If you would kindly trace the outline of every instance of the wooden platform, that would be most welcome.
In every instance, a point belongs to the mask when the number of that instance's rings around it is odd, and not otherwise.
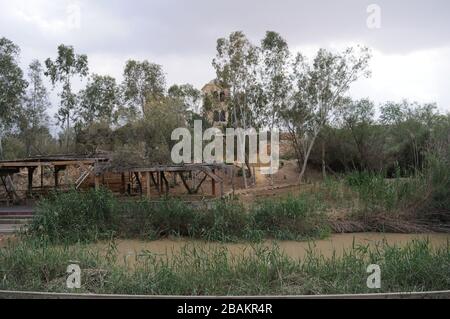
[[[176,184],[180,180],[188,195],[195,195],[206,180],[211,181],[211,197],[224,196],[224,182],[217,172],[226,172],[221,176],[230,174],[233,184],[233,165],[200,163],[196,164],[172,165],[158,165],[117,167],[107,156],[97,156],[87,157],[64,155],[63,156],[37,157],[7,161],[0,161],[0,187],[4,187],[8,198],[0,198],[6,203],[17,202],[20,197],[13,182],[13,176],[26,170],[28,179],[26,198],[38,199],[55,190],[64,191],[72,188],[79,189],[106,187],[114,193],[145,196],[165,196],[170,194],[169,175]],[[78,178],[69,185],[60,185],[60,172],[68,169],[70,167],[75,168],[79,173]],[[44,182],[44,170],[49,170],[53,172],[53,185]],[[36,183],[37,175],[40,176],[40,181]],[[194,173],[195,178],[191,178]]]

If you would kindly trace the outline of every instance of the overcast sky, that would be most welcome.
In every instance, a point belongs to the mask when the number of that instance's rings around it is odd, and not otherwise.
[[[301,51],[309,56],[320,47],[339,49],[349,45],[361,44],[369,46],[373,51],[371,67],[373,73],[371,79],[358,81],[349,92],[355,98],[368,97],[378,103],[390,100],[398,101],[404,98],[421,102],[437,102],[441,110],[450,112],[450,92],[448,80],[450,75],[450,1],[442,0],[415,1],[397,0],[331,0],[327,1],[279,0],[229,0],[225,1],[199,0],[120,0],[28,0],[0,0],[0,35],[9,38],[21,47],[21,64],[25,68],[34,57],[44,61],[47,57],[55,58],[57,46],[62,43],[74,46],[77,52],[88,54],[90,73],[109,74],[121,81],[124,63],[128,59],[145,59],[163,65],[169,83],[191,83],[199,88],[214,77],[214,71],[211,65],[217,38],[227,36],[231,31],[241,30],[255,43],[259,42],[267,30],[277,31],[285,37],[293,51]],[[381,9],[379,25],[373,18],[377,16],[370,4],[376,4]]]

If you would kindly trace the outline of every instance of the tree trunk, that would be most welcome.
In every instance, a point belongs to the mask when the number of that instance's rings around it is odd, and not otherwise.
[[[68,154],[69,152],[69,142],[70,126],[70,119],[68,114],[67,118],[67,122],[66,137],[66,150]]]
[[[300,174],[299,179],[301,184],[302,181],[303,183],[303,179],[307,168],[307,165],[309,158],[311,152],[318,134],[317,132],[313,137],[305,155],[304,160]]]
[[[242,171],[244,182],[244,186],[246,190],[248,187],[247,180],[247,176],[245,166],[245,164],[243,164],[242,167]]]
[[[4,159],[3,158],[3,148],[2,141],[3,135],[1,131],[0,133],[0,160]]]
[[[322,142],[322,169],[323,179],[326,179],[327,175],[326,174],[326,169],[325,152],[325,144],[326,143]]]

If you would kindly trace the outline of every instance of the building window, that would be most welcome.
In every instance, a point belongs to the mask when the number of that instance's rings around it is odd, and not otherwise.
[[[215,122],[219,122],[220,120],[220,115],[218,111],[214,111],[213,116],[214,123]]]
[[[220,122],[226,122],[226,113],[223,109],[220,114]]]
[[[220,102],[225,102],[226,95],[225,92],[221,91],[223,92],[220,92]]]

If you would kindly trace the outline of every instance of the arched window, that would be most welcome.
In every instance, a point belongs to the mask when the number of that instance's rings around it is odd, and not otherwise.
[[[226,122],[226,113],[223,109],[220,114],[220,122]]]
[[[226,95],[225,92],[221,91],[223,92],[220,92],[220,102],[225,102]]]
[[[220,115],[218,111],[214,111],[213,116],[214,123],[215,122],[219,122],[220,120]]]

